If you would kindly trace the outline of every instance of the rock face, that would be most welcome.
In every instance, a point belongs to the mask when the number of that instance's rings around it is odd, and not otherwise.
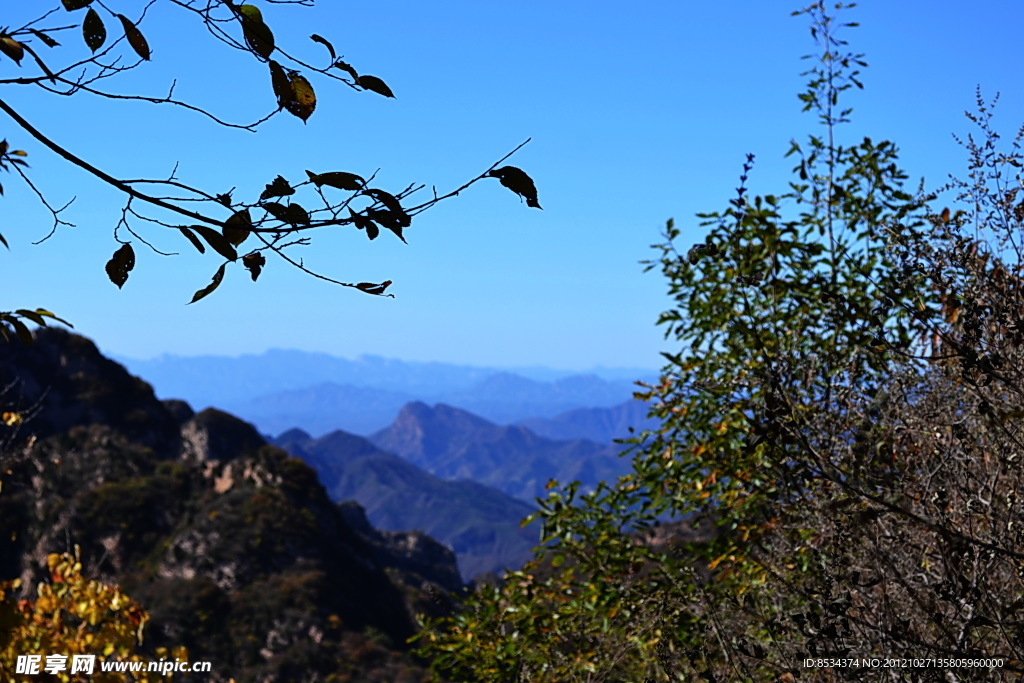
[[[301,430],[289,430],[272,441],[313,467],[331,498],[337,501],[351,499],[360,502],[373,526],[391,531],[414,529],[424,532],[454,549],[463,576],[468,580],[482,573],[500,573],[507,568],[517,569],[533,555],[533,549],[539,542],[538,523],[522,528],[521,521],[534,511],[533,507],[494,488],[470,480],[450,481],[434,476],[394,454],[383,451],[365,438],[338,431],[314,439]]]
[[[28,587],[41,580],[45,556],[79,544],[86,574],[122,586],[152,613],[144,649],[173,644],[188,646],[192,658],[214,661],[213,681],[326,680],[329,676],[366,681],[418,680],[421,666],[405,653],[407,638],[415,632],[414,612],[440,613],[449,607],[448,593],[461,587],[451,552],[419,533],[380,533],[329,499],[310,466],[265,443],[251,425],[212,408],[195,415],[183,401],[157,401],[150,387],[101,355],[91,341],[59,330],[43,329],[33,345],[0,345],[0,408],[28,418],[16,427],[0,426],[3,489],[0,495],[0,580],[21,576]]]

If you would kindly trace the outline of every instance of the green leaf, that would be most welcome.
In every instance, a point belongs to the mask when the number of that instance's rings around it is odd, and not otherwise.
[[[127,41],[139,57],[148,61],[150,58],[150,49],[145,38],[137,26],[123,15],[117,14],[117,18],[121,21]]]
[[[356,79],[357,84],[363,88],[374,92],[389,98],[394,98],[395,96],[389,87],[378,77],[367,75],[363,75]]]
[[[207,226],[199,225],[194,225],[189,228],[197,233],[217,252],[226,259],[233,261],[237,259],[237,252],[225,236],[219,232]]]
[[[365,180],[356,174],[344,172],[329,172],[318,174],[305,170],[310,180],[319,187],[326,184],[327,185],[339,189],[351,191],[357,191],[361,189],[365,186]]]
[[[73,325],[67,321],[57,316],[53,313],[45,309],[38,308],[34,311],[42,316],[50,318],[55,320],[69,327],[73,327]]]
[[[71,11],[79,9],[88,6],[93,0],[62,0],[62,4],[67,11]]]
[[[129,272],[134,268],[135,262],[135,257],[133,249],[129,243],[125,243],[117,250],[106,264],[105,269],[109,278],[120,290],[128,279]]]
[[[189,303],[194,303],[204,298],[217,289],[223,279],[226,264],[221,264],[221,265],[213,276],[211,283],[207,286],[195,292],[195,293],[192,299]]]
[[[252,225],[252,221],[248,209],[244,209],[237,212],[225,221],[225,225],[223,231],[223,235],[230,243],[236,247],[240,245],[249,236]]]
[[[94,9],[90,8],[86,15],[85,19],[82,26],[84,41],[94,54],[104,43],[107,35],[105,27],[99,15]]]
[[[267,60],[275,48],[274,34],[264,22],[260,10],[252,5],[241,5],[234,10],[240,15],[244,38],[248,46],[256,53]]]

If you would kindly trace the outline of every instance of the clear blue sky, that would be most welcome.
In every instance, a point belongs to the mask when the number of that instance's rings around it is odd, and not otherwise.
[[[510,162],[534,176],[544,211],[528,208],[492,179],[416,218],[403,245],[387,233],[372,243],[352,228],[314,235],[314,245],[292,253],[326,274],[351,282],[393,280],[394,299],[378,298],[312,280],[273,257],[256,285],[237,264],[214,296],[187,307],[193,292],[208,283],[219,261],[199,254],[178,234],[139,226],[157,247],[181,255],[163,258],[135,241],[138,264],[121,292],[107,280],[103,265],[117,246],[111,234],[123,203],[117,193],[45,150],[0,113],[1,136],[29,152],[30,175],[55,205],[78,198],[65,217],[78,225],[34,246],[50,229],[50,218],[19,179],[5,175],[1,231],[12,247],[2,253],[2,309],[43,306],[67,318],[108,352],[130,357],[249,353],[275,347],[503,366],[540,365],[571,369],[605,366],[657,367],[666,344],[654,322],[668,302],[660,275],[640,271],[667,218],[675,217],[690,242],[701,238],[693,213],[725,208],[747,152],[759,158],[749,186],[756,193],[781,193],[787,185],[789,140],[813,132],[814,116],[800,113],[801,55],[814,51],[805,19],[788,16],[799,5],[761,0],[598,2],[318,2],[314,9],[255,1],[281,44],[308,59],[326,63],[326,51],[307,39],[311,32],[326,36],[358,71],[383,77],[398,96],[393,100],[314,80],[320,103],[307,125],[284,113],[253,134],[220,128],[194,114],[164,106],[96,100],[85,93],[64,99],[12,84],[0,87],[0,96],[59,143],[117,177],[162,177],[178,162],[178,177],[194,185],[253,198],[277,174],[298,183],[307,169],[378,173],[378,186],[396,191],[415,181],[448,190],[473,177],[529,136],[534,140]],[[951,0],[866,2],[844,16],[862,24],[845,35],[867,58],[866,89],[850,96],[856,122],[841,131],[848,141],[865,136],[896,141],[909,174],[933,187],[965,169],[965,156],[950,135],[972,132],[962,112],[973,107],[976,85],[988,96],[1003,92],[996,122],[1009,138],[1024,121],[1018,49],[1024,9],[1017,0],[990,1],[971,7]],[[275,106],[265,66],[212,40],[190,15],[160,0],[142,25],[154,58],[124,78],[122,89],[161,95],[177,77],[176,94],[235,122],[257,119]],[[63,47],[40,53],[55,64],[86,49],[74,31],[62,38]],[[9,27],[56,0],[4,7],[0,23]],[[0,57],[0,79],[35,72],[28,57],[21,68]],[[139,3],[114,0],[107,5],[134,18]]]

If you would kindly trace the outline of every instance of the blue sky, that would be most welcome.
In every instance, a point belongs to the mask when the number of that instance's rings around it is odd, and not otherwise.
[[[750,186],[756,193],[781,193],[788,179],[787,143],[814,131],[814,116],[800,113],[801,56],[814,51],[805,19],[789,17],[799,5],[753,0],[722,2],[338,2],[323,0],[310,9],[256,1],[279,42],[308,60],[327,63],[326,51],[307,37],[321,33],[361,72],[383,77],[398,97],[394,100],[313,79],[319,106],[306,125],[284,113],[252,133],[221,128],[192,113],[165,106],[97,100],[84,93],[65,99],[16,85],[2,85],[0,97],[53,139],[115,177],[165,177],[178,162],[178,178],[196,186],[253,198],[278,174],[298,183],[306,170],[377,173],[377,185],[396,192],[412,182],[453,190],[529,137],[533,140],[510,161],[535,179],[544,211],[529,208],[491,179],[415,218],[404,245],[387,233],[371,243],[353,228],[313,234],[313,245],[292,254],[323,273],[349,282],[393,280],[394,299],[374,297],[313,280],[271,256],[258,284],[237,264],[209,299],[185,305],[220,265],[215,255],[200,256],[180,235],[140,224],[141,234],[175,257],[158,256],[136,241],[137,266],[121,292],[108,281],[103,266],[118,245],[111,236],[123,203],[118,194],[43,148],[5,119],[0,134],[29,155],[31,177],[55,205],[77,198],[64,217],[77,225],[36,246],[52,221],[20,179],[5,175],[2,229],[12,250],[0,252],[4,289],[0,309],[43,306],[66,318],[108,352],[126,357],[252,353],[275,347],[497,366],[543,365],[573,370],[602,365],[656,368],[668,343],[653,322],[668,303],[661,276],[640,269],[670,216],[683,226],[687,246],[703,237],[692,214],[726,207],[747,152],[758,155]],[[935,188],[951,173],[964,174],[966,156],[950,136],[972,132],[962,112],[974,107],[976,85],[988,97],[1003,92],[995,122],[1008,138],[1024,121],[1017,43],[1024,10],[1017,1],[992,1],[967,9],[960,1],[866,2],[844,15],[862,26],[845,33],[853,49],[866,53],[865,90],[850,95],[855,121],[840,132],[846,142],[865,136],[896,141],[909,174]],[[232,121],[254,121],[274,108],[267,67],[216,42],[185,12],[159,0],[142,25],[154,58],[112,85],[122,92],[162,95],[176,78],[176,95]],[[56,64],[84,53],[80,36],[69,30],[60,47],[40,54]],[[48,0],[4,10],[1,24],[18,27],[30,9],[60,5]],[[0,58],[0,79],[21,76],[34,68]],[[135,19],[138,3],[114,0],[106,5]],[[59,11],[47,25],[80,22],[83,14]]]

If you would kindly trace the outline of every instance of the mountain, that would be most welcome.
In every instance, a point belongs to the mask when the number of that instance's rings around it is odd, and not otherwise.
[[[372,435],[369,439],[383,450],[393,453],[443,479],[470,479],[499,489],[509,495],[530,502],[545,495],[545,486],[552,477],[562,482],[580,480],[584,488],[591,488],[603,480],[611,480],[629,470],[629,462],[617,456],[618,448],[580,439],[565,441],[542,438],[521,425],[500,426],[464,410],[442,404],[430,407],[420,401],[405,405],[391,426]]]
[[[418,529],[454,549],[463,576],[468,579],[486,572],[500,573],[504,568],[517,568],[532,556],[532,550],[539,540],[536,527],[521,528],[521,522],[534,508],[495,489],[472,481],[446,481],[430,474],[401,458],[382,450],[366,439],[339,430],[315,439],[300,430],[291,430],[274,439],[274,444],[313,466],[332,500],[355,500],[365,507],[366,518],[377,528],[387,530]]]
[[[85,574],[121,586],[151,612],[143,653],[165,645],[186,645],[193,659],[214,661],[212,680],[421,680],[423,666],[407,653],[406,639],[416,631],[415,613],[445,613],[461,583],[452,552],[421,532],[378,532],[368,525],[355,504],[332,503],[312,468],[263,440],[253,426],[217,409],[194,413],[184,401],[157,401],[150,386],[100,354],[90,340],[55,329],[41,329],[32,345],[0,345],[0,405],[7,415],[0,425],[0,580],[21,577],[25,600],[45,574],[45,556],[79,545]]]
[[[600,443],[611,443],[616,439],[622,439],[631,437],[630,428],[634,429],[637,435],[645,429],[656,429],[658,421],[647,416],[651,406],[645,402],[636,399],[610,407],[588,408],[579,408],[559,414],[552,418],[536,417],[520,420],[516,423],[543,437],[562,440],[577,439],[586,439]]]
[[[514,371],[439,363],[414,363],[365,355],[353,361],[320,353],[274,350],[262,354],[233,357],[204,356],[188,358],[165,356],[150,360],[123,360],[132,371],[148,378],[162,397],[183,399],[196,406],[216,405],[255,423],[262,432],[275,434],[295,426],[317,436],[338,429],[365,435],[384,428],[395,418],[402,405],[415,400],[454,405],[501,424],[538,416],[552,416],[574,408],[616,405],[632,395],[632,380],[653,374],[642,370],[600,369],[602,375],[581,375],[542,368],[528,368]]]

